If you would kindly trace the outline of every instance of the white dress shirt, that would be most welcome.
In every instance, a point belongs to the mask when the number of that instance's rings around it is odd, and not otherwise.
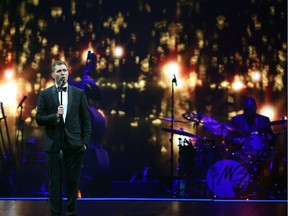
[[[62,105],[64,106],[63,121],[65,122],[66,117],[67,113],[68,97],[68,86],[67,84],[62,87],[67,87],[67,90],[66,91],[62,91]],[[61,103],[61,93],[59,90],[58,94],[59,100],[60,105]],[[57,88],[58,90],[58,86],[56,86]]]

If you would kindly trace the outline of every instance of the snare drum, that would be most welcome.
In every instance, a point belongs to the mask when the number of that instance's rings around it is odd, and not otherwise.
[[[211,165],[206,174],[206,183],[210,191],[213,193],[214,197],[223,198],[235,198],[244,193],[248,187],[250,180],[250,175],[247,168],[245,163],[239,158],[235,156],[229,155],[217,161]]]

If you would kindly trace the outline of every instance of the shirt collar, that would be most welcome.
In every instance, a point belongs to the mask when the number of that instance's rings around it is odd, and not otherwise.
[[[63,87],[63,88],[67,88],[68,91],[68,84],[66,83]],[[55,84],[56,89],[58,90],[59,85]]]

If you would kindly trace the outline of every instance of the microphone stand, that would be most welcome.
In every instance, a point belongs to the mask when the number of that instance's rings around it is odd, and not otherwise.
[[[18,146],[19,142],[19,132],[21,136],[20,139],[20,153],[21,163],[23,163],[24,145],[23,147],[24,143],[23,144],[24,136],[24,122],[22,118],[23,107],[22,104],[18,107],[20,107],[19,119],[18,122],[17,131],[16,142],[16,146]]]
[[[170,176],[172,185],[172,189],[173,188],[174,170],[174,158],[173,141],[174,133],[172,131],[171,135],[170,140],[170,150],[171,154],[170,159]],[[171,83],[172,88],[171,101],[171,123],[170,127],[171,131],[175,130],[174,129],[174,82],[177,86],[176,77],[174,76]]]

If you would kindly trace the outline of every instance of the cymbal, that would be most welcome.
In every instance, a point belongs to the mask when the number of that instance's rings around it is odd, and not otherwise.
[[[277,120],[270,123],[271,126],[282,126],[286,125],[287,127],[287,119],[283,120]]]
[[[181,135],[193,138],[196,138],[197,140],[197,136],[193,134],[186,132],[180,129],[180,130],[173,129],[173,130],[169,128],[162,128],[162,130],[163,130],[170,133]]]
[[[215,135],[220,135],[225,136],[233,132],[240,133],[240,131],[239,131],[228,124],[224,123],[216,122],[218,123],[208,123],[203,125],[202,128],[208,132]]]
[[[215,123],[218,122],[214,119],[208,116],[204,115],[200,113],[193,113],[193,112],[191,113],[187,112],[182,114],[182,117],[187,120],[190,121],[198,123],[203,123],[201,124],[208,123]]]
[[[172,122],[172,118],[158,118],[158,119],[171,122],[185,123],[188,123],[180,120],[174,119]]]

